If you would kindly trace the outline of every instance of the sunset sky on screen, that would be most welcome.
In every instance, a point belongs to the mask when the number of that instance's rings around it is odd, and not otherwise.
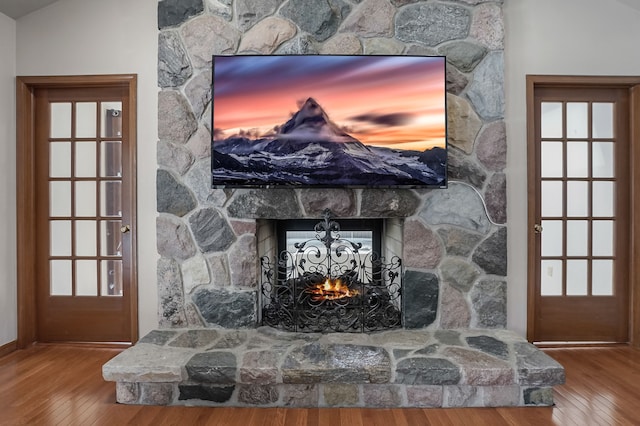
[[[445,107],[445,57],[379,56],[293,56],[231,56],[214,58],[213,113],[214,139],[222,139],[236,135],[242,131],[261,136],[273,133],[273,129],[285,123],[307,98],[312,97],[320,104],[331,120],[351,135],[366,144],[404,149],[424,150],[436,146],[445,147],[446,124]]]

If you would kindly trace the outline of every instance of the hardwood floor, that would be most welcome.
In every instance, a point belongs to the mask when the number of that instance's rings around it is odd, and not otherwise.
[[[328,425],[332,426],[457,425],[608,425],[640,425],[640,350],[627,347],[552,349],[544,350],[566,367],[567,384],[556,387],[555,396],[556,406],[551,408],[377,409],[292,409],[270,408],[216,408],[131,406],[115,404],[115,383],[102,381],[101,365],[117,354],[119,350],[42,345],[14,352],[0,359],[0,425],[208,425],[251,426]]]

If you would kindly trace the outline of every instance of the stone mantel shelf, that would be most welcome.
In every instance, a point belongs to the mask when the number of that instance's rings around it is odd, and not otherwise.
[[[516,334],[506,330],[396,330],[365,334],[334,333],[320,334],[282,332],[266,327],[254,329],[165,329],[152,331],[132,347],[119,354],[103,366],[103,375],[106,381],[115,381],[117,401],[126,404],[171,405],[329,407],[346,406],[389,407],[517,406],[553,405],[552,387],[564,383],[564,368],[554,360]]]

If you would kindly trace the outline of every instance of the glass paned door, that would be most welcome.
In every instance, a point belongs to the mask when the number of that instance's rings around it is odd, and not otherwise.
[[[36,146],[38,206],[36,214],[39,239],[37,261],[38,341],[131,341],[132,332],[131,293],[133,255],[133,188],[130,126],[127,118],[132,110],[127,90],[121,87],[43,89],[36,91]]]
[[[625,341],[628,336],[628,277],[628,246],[626,236],[628,225],[628,161],[628,111],[626,90],[618,88],[583,88],[554,86],[537,89],[534,95],[535,119],[535,136],[533,140],[535,156],[533,167],[536,192],[533,205],[535,222],[532,226],[535,250],[532,254],[536,280],[534,326],[536,341]]]

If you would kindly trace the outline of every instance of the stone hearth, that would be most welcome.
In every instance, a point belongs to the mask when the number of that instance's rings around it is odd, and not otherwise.
[[[116,382],[117,401],[126,404],[163,405],[325,407],[447,407],[472,406],[546,406],[554,404],[552,386],[564,383],[564,369],[547,355],[512,332],[505,330],[396,330],[366,334],[332,333],[328,334],[289,333],[262,327],[248,330],[196,329],[154,330],[132,347],[117,356],[103,366],[104,379]]]

